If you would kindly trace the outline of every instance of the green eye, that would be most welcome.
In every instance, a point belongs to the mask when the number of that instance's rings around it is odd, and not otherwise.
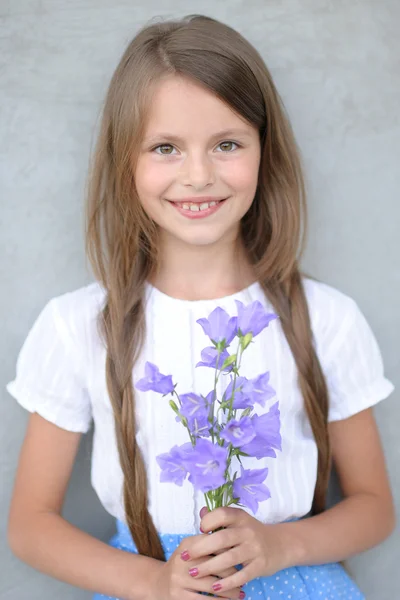
[[[163,144],[154,149],[155,151],[160,150],[159,154],[168,155],[172,154],[172,153],[174,149],[172,145],[168,144]]]
[[[223,152],[230,152],[235,149],[233,146],[237,147],[239,145],[232,141],[226,141],[219,144],[219,146]]]

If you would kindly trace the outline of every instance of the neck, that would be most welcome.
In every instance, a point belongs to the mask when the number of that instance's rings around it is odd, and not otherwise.
[[[217,243],[204,246],[191,246],[174,238],[162,241],[160,249],[160,262],[158,270],[152,278],[151,282],[164,293],[173,297],[189,300],[212,299],[232,294],[245,288],[255,281],[255,276],[249,263],[242,242],[237,239],[225,240]]]

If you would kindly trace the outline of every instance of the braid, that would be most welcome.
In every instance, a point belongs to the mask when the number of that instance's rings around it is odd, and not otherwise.
[[[318,449],[318,456],[317,479],[311,513],[316,514],[324,511],[331,466],[331,452],[328,431],[328,414],[329,402],[327,385],[322,370],[314,345],[307,302],[299,270],[296,266],[288,280],[271,288],[270,284],[263,284],[263,289],[275,307],[280,317],[283,330],[295,360],[298,371],[299,384],[307,414]]]

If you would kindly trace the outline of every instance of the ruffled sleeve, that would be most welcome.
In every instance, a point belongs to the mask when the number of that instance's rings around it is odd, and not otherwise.
[[[15,378],[7,384],[6,388],[19,404],[31,413],[35,412],[61,428],[75,432],[87,432],[91,425],[92,415],[91,404],[82,370],[84,363],[82,340],[77,339],[76,332],[72,332],[60,309],[59,298],[53,298],[45,306],[37,318],[29,332],[18,355]]]
[[[354,301],[348,298],[341,316],[342,326],[338,331],[336,338],[329,349],[329,356],[325,357],[325,374],[328,386],[330,400],[329,421],[335,421],[345,419],[376,404],[390,395],[394,388],[393,384],[384,376],[384,368],[381,353],[375,336],[360,309]]]

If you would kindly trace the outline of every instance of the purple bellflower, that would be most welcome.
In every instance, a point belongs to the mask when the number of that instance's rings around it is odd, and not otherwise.
[[[244,445],[252,441],[256,434],[251,418],[247,416],[248,417],[243,417],[239,420],[232,420],[228,421],[219,436],[233,445],[233,447],[239,448]]]
[[[249,381],[246,377],[238,376],[234,382],[233,377],[227,387],[224,395],[225,401],[229,402],[234,394],[233,401],[233,409],[241,408],[245,408],[252,407],[253,405],[251,397],[244,392],[243,389],[246,384]]]
[[[271,496],[270,492],[266,485],[263,483],[266,479],[268,474],[268,468],[260,469],[245,470],[241,465],[241,476],[234,481],[233,486],[233,493],[234,497],[239,498],[242,505],[248,507],[255,515],[257,512],[259,503],[270,498]]]
[[[198,319],[197,321],[202,327],[204,332],[215,345],[222,343],[226,346],[228,346],[236,335],[237,333],[237,317],[230,317],[224,309],[218,307],[210,313],[208,319],[204,318]]]
[[[167,453],[161,454],[156,457],[157,462],[161,469],[160,482],[170,482],[182,487],[183,482],[187,476],[188,472],[183,463],[183,459],[185,446],[192,446],[189,442],[181,447],[175,446]]]
[[[184,460],[184,465],[189,473],[189,481],[193,484],[194,488],[203,492],[207,492],[216,489],[225,483],[225,472],[227,467],[228,449],[215,444],[208,440],[199,437],[194,447],[188,447]]]
[[[234,391],[233,409],[243,409],[252,407],[257,403],[264,407],[267,400],[268,400],[276,395],[275,391],[269,384],[270,373],[266,372],[250,380],[245,377],[237,377],[235,383],[235,387],[233,391],[233,379],[231,380],[226,389],[225,396],[226,401],[229,401]]]
[[[251,417],[252,424],[254,428],[256,435],[249,443],[242,446],[241,450],[248,455],[258,459],[266,457],[276,457],[276,450],[282,450],[281,443],[282,441],[280,431],[280,413],[277,402],[272,406],[268,412],[260,416],[256,414]]]
[[[242,463],[251,458],[275,458],[277,450],[283,449],[280,431],[280,414],[278,401],[260,416],[255,410],[255,404],[265,408],[267,402],[277,394],[270,384],[270,375],[268,371],[250,379],[240,374],[242,356],[252,341],[277,315],[268,313],[261,302],[256,301],[246,306],[236,300],[238,316],[232,317],[222,308],[216,308],[208,316],[197,321],[212,344],[201,351],[201,360],[195,367],[203,366],[214,369],[214,388],[206,396],[192,392],[178,395],[171,375],[163,375],[157,366],[149,362],[145,363],[145,376],[136,383],[137,390],[152,391],[165,395],[171,394],[170,405],[176,416],[176,421],[180,422],[187,430],[190,441],[180,446],[175,445],[169,452],[158,455],[156,459],[161,471],[160,480],[182,486],[187,478],[196,490],[203,492],[209,510],[235,503],[248,508],[256,515],[260,502],[270,498],[270,492],[265,483],[269,469],[245,469]],[[237,336],[237,349],[228,353],[228,347]],[[219,395],[220,388],[226,392]],[[237,412],[244,409],[243,415]]]
[[[203,366],[212,368],[220,370],[225,360],[229,358],[228,351],[224,350],[220,353],[218,358],[218,352],[217,348],[211,346],[206,348],[202,350],[201,355],[202,360],[196,364],[196,367]],[[233,370],[231,365],[224,369],[224,371],[229,371]]]
[[[238,311],[237,324],[238,330],[243,335],[251,333],[254,339],[260,332],[268,326],[271,321],[277,318],[277,315],[273,313],[267,313],[265,308],[259,301],[255,301],[246,307],[241,301],[235,300]]]
[[[209,433],[210,424],[208,420],[209,412],[209,402],[201,396],[193,393],[180,394],[181,404],[180,413],[186,418],[191,434],[197,437],[199,436],[208,437]]]
[[[245,395],[248,394],[252,399],[253,403],[257,403],[264,407],[267,400],[268,400],[275,396],[276,394],[275,390],[269,385],[270,373],[266,372],[250,380],[243,386],[243,391]]]
[[[136,388],[141,391],[153,391],[165,395],[173,392],[174,388],[171,375],[165,375],[161,374],[158,367],[152,363],[146,361],[145,368],[145,377],[139,380],[136,385]]]

